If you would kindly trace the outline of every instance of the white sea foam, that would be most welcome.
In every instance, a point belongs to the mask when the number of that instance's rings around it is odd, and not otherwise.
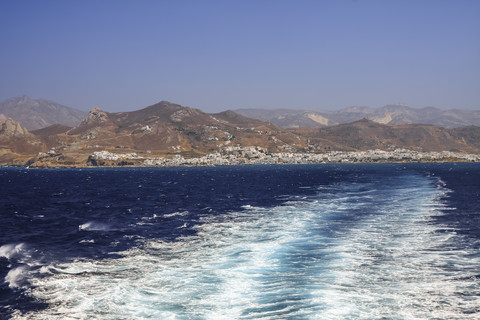
[[[464,312],[478,310],[478,280],[479,258],[473,258],[469,249],[453,250],[450,244],[457,236],[449,232],[440,233],[429,220],[444,208],[439,198],[444,190],[431,185],[431,180],[413,176],[398,182],[398,187],[376,192],[366,192],[358,186],[336,186],[333,190],[323,189],[317,198],[299,200],[294,198],[282,206],[271,208],[247,206],[241,211],[218,216],[205,216],[195,228],[196,235],[183,237],[174,242],[145,239],[137,247],[121,253],[124,257],[117,259],[79,260],[46,268],[42,277],[33,277],[31,291],[34,296],[49,303],[49,309],[17,316],[13,319],[295,319],[469,319],[473,316]]]
[[[5,282],[9,283],[9,287],[12,288],[17,288],[22,287],[22,286],[25,282],[26,273],[28,268],[24,266],[20,266],[10,270],[5,277]]]
[[[93,239],[86,239],[79,241],[79,243],[95,243],[95,240]]]
[[[26,249],[26,245],[23,243],[18,243],[14,244],[6,244],[1,246],[0,249],[0,257],[4,257],[10,260],[11,258],[16,257],[23,254],[24,253]]]
[[[83,224],[79,225],[79,231],[108,231],[111,229],[109,225],[106,224],[93,221],[90,221]]]
[[[10,269],[5,276],[4,281],[8,284],[10,288],[26,288],[30,285],[29,280],[32,275],[32,270],[42,265],[41,264],[41,255],[33,253],[27,244],[23,243],[4,244],[0,248],[0,257],[6,258],[10,263],[9,267]]]
[[[180,216],[187,216],[189,213],[189,211],[175,211],[177,212],[167,213],[169,214],[164,214],[163,217],[167,218],[171,217]]]

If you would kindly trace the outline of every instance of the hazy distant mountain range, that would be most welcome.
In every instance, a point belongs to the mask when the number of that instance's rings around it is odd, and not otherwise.
[[[351,107],[335,111],[307,110],[279,109],[238,109],[233,111],[246,117],[269,122],[283,128],[326,126],[352,122],[363,119],[368,119],[383,124],[429,124],[447,128],[452,128],[473,125],[480,126],[480,110],[444,110],[432,107],[427,107],[419,109],[409,107],[403,104],[386,105],[382,108],[360,107]],[[29,130],[35,130],[47,127],[54,124],[59,124],[67,126],[76,126],[87,116],[88,112],[75,109],[44,99],[31,99],[27,96],[11,98],[0,103],[0,114],[13,119]]]
[[[427,107],[419,109],[409,107],[402,104],[388,105],[381,108],[359,107],[352,107],[336,111],[291,110],[283,109],[239,109],[235,111],[245,116],[273,123],[284,128],[323,126],[327,126],[351,122],[363,119],[368,119],[383,124],[429,124],[447,128],[452,128],[473,125],[480,126],[480,110],[443,110],[432,107]]]
[[[69,126],[74,126],[79,124],[86,116],[88,112],[82,111],[72,108],[50,101],[42,99],[32,99],[27,96],[23,96],[21,97],[16,97],[0,102],[0,114],[13,119],[29,130],[34,130],[46,127],[55,124],[61,124]]]
[[[73,126],[58,123],[41,129],[30,131],[13,119],[0,115],[0,165],[32,163],[39,166],[86,166],[91,153],[98,151],[107,151],[115,153],[134,153],[147,157],[173,157],[177,155],[187,158],[197,157],[221,151],[229,147],[259,147],[270,152],[320,153],[333,150],[356,151],[379,149],[390,150],[401,148],[422,151],[449,151],[473,153],[480,153],[480,126],[468,126],[457,128],[446,128],[425,124],[384,124],[365,119],[343,124],[320,127],[282,128],[270,122],[249,118],[232,111],[209,114],[197,109],[186,107],[165,101],[131,112],[106,112],[98,108],[93,108],[80,122]],[[53,120],[40,112],[45,118],[45,122],[58,122],[58,117]],[[359,114],[368,109],[350,109],[350,113],[357,110]],[[406,106],[397,110],[410,110]],[[29,98],[23,97],[23,100],[28,102]],[[397,117],[392,113],[392,119]]]

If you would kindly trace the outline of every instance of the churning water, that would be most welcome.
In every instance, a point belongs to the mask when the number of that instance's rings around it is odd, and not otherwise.
[[[216,168],[114,169],[64,169],[46,170],[0,169],[0,231],[1,310],[7,319],[469,319],[480,318],[480,164],[406,164],[220,167]]]

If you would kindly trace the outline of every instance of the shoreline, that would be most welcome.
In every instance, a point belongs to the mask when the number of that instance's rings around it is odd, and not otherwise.
[[[358,151],[332,151],[325,153],[302,153],[292,152],[270,153],[258,147],[230,147],[217,152],[194,158],[185,158],[179,154],[171,158],[163,158],[145,157],[132,153],[123,154],[106,151],[99,151],[92,153],[84,163],[61,163],[54,157],[43,156],[30,163],[22,165],[5,165],[1,167],[53,168],[79,168],[124,167],[197,167],[233,166],[246,165],[289,165],[328,164],[369,163],[425,163],[480,162],[480,154],[466,154],[447,151],[437,152],[425,152],[400,149],[389,151],[378,150]]]
[[[347,162],[339,163],[341,162],[318,163],[306,163],[284,164],[280,163],[276,164],[265,164],[261,163],[249,164],[242,164],[240,165],[236,164],[214,165],[196,165],[160,166],[132,165],[113,165],[91,166],[76,166],[72,165],[48,166],[36,166],[14,165],[0,165],[0,169],[11,168],[20,168],[32,170],[51,169],[103,169],[101,168],[110,169],[119,169],[152,168],[210,168],[227,167],[270,166],[289,166],[330,165],[350,165],[373,164],[430,164],[463,163],[469,163],[474,164],[480,162],[474,161],[462,161],[455,159],[446,161],[441,160],[435,161],[389,161],[367,162]]]

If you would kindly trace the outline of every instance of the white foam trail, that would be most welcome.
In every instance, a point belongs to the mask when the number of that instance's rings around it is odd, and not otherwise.
[[[443,192],[425,186],[423,181],[417,180],[420,186],[396,190],[396,201],[386,205],[381,209],[385,214],[377,214],[350,229],[349,235],[338,242],[338,252],[344,257],[333,267],[334,285],[316,291],[317,303],[328,306],[322,311],[322,319],[333,319],[354,317],[364,319],[470,319],[471,315],[462,312],[470,310],[478,312],[479,299],[472,295],[472,286],[479,288],[475,281],[475,271],[480,265],[480,260],[469,258],[473,252],[457,251],[450,251],[452,233],[436,233],[438,226],[429,223],[429,219],[436,214],[441,214],[437,209],[444,209],[437,199]],[[454,268],[445,268],[450,259],[459,264]],[[457,280],[466,276],[466,280]]]
[[[365,191],[365,185],[324,188],[317,198],[306,201],[293,200],[280,207],[264,208],[245,206],[243,211],[217,216],[204,217],[201,224],[196,226],[197,234],[168,243],[153,239],[144,240],[138,247],[121,253],[123,257],[118,259],[84,260],[43,268],[43,276],[33,278],[31,291],[34,296],[49,303],[49,309],[17,316],[13,319],[307,319],[468,319],[472,316],[463,312],[477,309],[478,299],[472,293],[479,288],[475,277],[480,266],[479,258],[469,258],[473,252],[453,250],[450,244],[455,235],[450,232],[439,233],[429,220],[443,208],[438,199],[444,191],[430,184],[431,180],[409,176],[408,181],[403,179],[380,191]],[[454,263],[456,268],[447,268]]]

